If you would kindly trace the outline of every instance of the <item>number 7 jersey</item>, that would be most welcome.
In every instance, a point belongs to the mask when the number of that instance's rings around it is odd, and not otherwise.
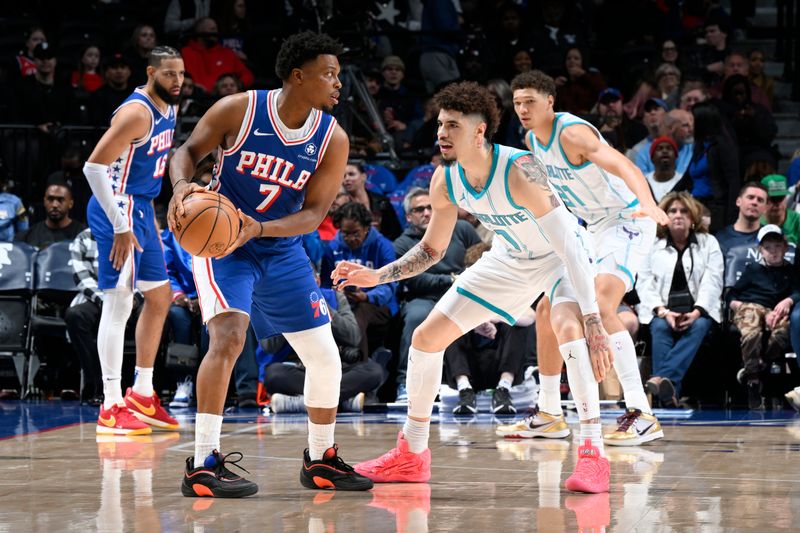
[[[277,101],[281,90],[263,91],[247,91],[248,105],[234,145],[227,149],[220,148],[217,166],[211,188],[226,196],[246,214],[259,222],[279,219],[301,210],[304,201],[306,186],[323,159],[337,123],[332,116],[317,109],[312,109],[305,123],[298,129],[290,129],[282,123],[277,111]],[[252,241],[261,250],[281,249],[300,240],[298,236],[285,238],[263,238]]]

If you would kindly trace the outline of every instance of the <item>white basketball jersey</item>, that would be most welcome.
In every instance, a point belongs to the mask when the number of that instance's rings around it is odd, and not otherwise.
[[[607,172],[595,164],[587,161],[578,167],[570,163],[560,143],[561,132],[567,127],[577,124],[584,124],[593,130],[603,144],[608,144],[598,130],[588,122],[568,113],[556,113],[550,138],[546,144],[541,144],[533,133],[529,131],[529,140],[535,156],[541,160],[545,166],[550,184],[571,212],[587,222],[591,231],[591,226],[610,218],[621,219],[630,219],[638,204],[638,199],[621,178]]]
[[[478,193],[467,181],[463,168],[457,163],[444,167],[448,193],[452,202],[472,214],[486,227],[494,232],[499,237],[494,239],[492,253],[498,253],[498,241],[504,245],[499,251],[517,259],[529,259],[540,258],[553,252],[546,237],[529,210],[515,203],[508,188],[508,174],[515,159],[530,153],[494,143],[492,150],[492,166],[484,188]]]

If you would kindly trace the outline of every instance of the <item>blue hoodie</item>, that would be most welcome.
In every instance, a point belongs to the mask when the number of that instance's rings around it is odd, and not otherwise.
[[[191,299],[197,298],[197,294],[192,271],[192,256],[181,247],[174,235],[167,229],[162,231],[161,238],[164,245],[164,253],[168,276],[173,293],[182,293]]]
[[[322,286],[328,288],[332,286],[331,274],[336,264],[344,260],[353,262],[377,269],[395,260],[396,256],[392,243],[371,227],[364,241],[358,249],[352,251],[338,233],[326,247],[322,259],[320,273]],[[396,297],[397,283],[393,282],[363,289],[367,294],[369,303],[379,306],[387,306],[393,315],[397,312],[398,308]]]

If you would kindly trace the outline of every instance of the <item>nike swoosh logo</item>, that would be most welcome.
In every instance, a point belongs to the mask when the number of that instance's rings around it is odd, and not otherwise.
[[[111,415],[108,419],[104,419],[101,415],[98,420],[103,424],[109,427],[111,427],[115,426],[116,422],[115,416]]]
[[[638,434],[641,436],[645,434],[654,424],[651,424],[639,432],[637,429]]]
[[[276,135],[274,133],[264,132],[260,132],[257,127],[257,129],[252,133],[257,136],[272,136]]]
[[[161,121],[164,118],[162,117],[156,120],[155,121],[155,125],[158,125]]]
[[[151,416],[155,414],[156,410],[155,406],[146,407],[141,404],[132,397],[128,397],[128,400],[143,414],[147,416]]]

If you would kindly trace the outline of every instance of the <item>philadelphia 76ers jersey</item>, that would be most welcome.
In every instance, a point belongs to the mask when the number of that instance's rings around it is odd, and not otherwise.
[[[546,144],[541,144],[532,132],[528,133],[528,138],[535,156],[544,163],[550,184],[564,202],[567,208],[577,216],[586,221],[591,232],[592,226],[610,219],[619,219],[630,220],[638,203],[637,198],[620,177],[609,173],[589,160],[578,166],[573,165],[567,157],[560,143],[560,135],[565,128],[579,124],[585,125],[593,130],[603,144],[608,144],[594,126],[574,115],[567,113],[556,113],[550,138]]]
[[[109,167],[109,175],[114,193],[140,197],[150,200],[159,195],[168,157],[172,145],[177,113],[177,106],[169,106],[167,113],[163,114],[147,94],[143,87],[139,87],[114,111],[115,115],[122,107],[136,103],[144,106],[149,112],[151,116],[149,132],[141,139],[129,145]]]
[[[247,91],[248,103],[246,112],[235,142],[231,148],[220,151],[216,173],[210,187],[227,197],[246,214],[260,222],[280,219],[300,210],[304,202],[306,186],[317,168],[322,161],[336,125],[335,118],[317,109],[312,109],[305,123],[298,129],[290,129],[282,123],[277,111],[277,100],[281,90],[263,91]],[[250,241],[247,245],[254,247],[254,251],[277,251],[298,243],[301,236],[283,238],[261,238]]]

